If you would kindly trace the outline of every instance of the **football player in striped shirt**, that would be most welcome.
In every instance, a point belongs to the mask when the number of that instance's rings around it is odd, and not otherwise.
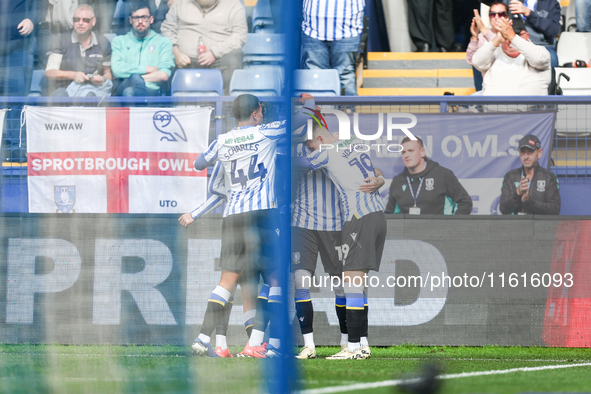
[[[302,359],[316,358],[315,345],[313,335],[313,308],[310,291],[310,286],[319,253],[325,270],[330,276],[339,278],[339,285],[335,287],[335,306],[341,334],[341,348],[346,347],[348,343],[346,320],[346,302],[344,289],[340,283],[342,265],[338,250],[341,246],[341,236],[343,221],[338,190],[325,172],[321,170],[308,170],[298,172],[293,205],[292,224],[292,271],[294,275],[296,313],[304,340],[304,347],[295,358]],[[376,169],[376,177],[367,177],[359,186],[360,190],[369,193],[375,192],[385,183],[382,172]],[[304,157],[312,152],[299,142],[294,149],[293,157]],[[361,342],[367,346],[367,332],[362,332]],[[305,129],[293,134],[295,138],[305,136]]]
[[[238,123],[238,127],[219,136],[195,162],[195,169],[202,170],[218,161],[222,162],[227,188],[227,203],[223,213],[222,236],[222,254],[221,259],[222,275],[219,283],[210,296],[201,332],[192,345],[193,350],[198,354],[212,356],[215,352],[210,343],[210,336],[213,330],[222,317],[224,308],[231,296],[241,275],[263,274],[266,283],[270,285],[268,300],[270,318],[278,314],[273,311],[280,307],[281,290],[275,277],[273,261],[275,254],[274,249],[279,239],[278,222],[278,207],[275,194],[275,161],[278,141],[285,132],[285,122],[275,122],[263,125],[262,107],[257,97],[249,94],[242,94],[235,99],[232,106],[233,113]],[[261,330],[254,329],[243,353],[256,357],[265,357],[266,347],[262,342]],[[300,117],[302,125],[306,122],[307,117]],[[271,331],[277,325],[271,324]],[[271,338],[278,338],[271,332]],[[293,123],[299,122],[295,116]],[[278,348],[278,343],[270,344]]]
[[[370,356],[369,346],[361,343],[361,335],[367,332],[367,312],[364,293],[365,288],[364,277],[370,270],[379,270],[387,230],[383,204],[378,192],[369,193],[359,190],[359,186],[370,176],[376,176],[375,169],[369,156],[362,148],[360,152],[354,148],[362,142],[355,136],[346,141],[340,141],[337,134],[332,134],[325,128],[314,123],[312,140],[306,141],[306,146],[313,152],[306,157],[305,164],[314,170],[322,169],[330,178],[339,192],[344,221],[340,249],[342,255],[344,284],[346,301],[346,320],[348,336],[348,346],[327,360],[348,359],[364,359]],[[335,149],[319,148],[323,144],[332,144]]]
[[[224,176],[224,172],[222,169],[221,162],[217,161],[215,165],[208,184],[208,191],[211,195],[206,201],[190,213],[183,214],[179,219],[179,223],[187,228],[196,219],[212,211],[223,204],[226,200],[226,189]],[[255,304],[254,297],[257,285],[253,278],[241,278],[238,283],[241,289],[243,304],[243,316],[245,329],[248,337],[250,337],[254,324],[255,316]],[[216,327],[216,344],[215,353],[220,357],[233,357],[228,347],[226,337],[234,297],[232,296],[224,306],[223,317]],[[268,286],[264,286],[262,294],[268,293]]]

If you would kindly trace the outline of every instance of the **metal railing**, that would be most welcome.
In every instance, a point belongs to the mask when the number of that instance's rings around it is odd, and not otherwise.
[[[443,96],[340,96],[336,97],[316,97],[317,105],[353,112],[366,113],[393,112],[418,113],[508,112],[523,111],[532,111],[554,109],[557,113],[552,154],[552,169],[559,177],[584,178],[591,177],[591,153],[589,149],[591,142],[591,97],[565,96],[521,97]],[[41,106],[96,106],[105,107],[142,106],[163,107],[186,106],[214,106],[213,117],[210,128],[210,141],[221,133],[234,127],[236,122],[231,113],[231,104],[235,97],[227,96],[198,96],[194,97],[113,97],[102,100],[98,98],[85,98],[81,99],[42,97],[0,97],[0,109],[4,108],[8,109],[5,119],[0,158],[2,162],[2,188],[12,185],[26,183],[27,170],[26,155],[26,125],[21,129],[21,112],[24,105]],[[285,117],[286,113],[281,97],[261,97],[262,101],[273,103],[277,108],[278,117]],[[9,195],[12,199],[19,198],[19,191],[9,193],[2,189],[3,196]]]

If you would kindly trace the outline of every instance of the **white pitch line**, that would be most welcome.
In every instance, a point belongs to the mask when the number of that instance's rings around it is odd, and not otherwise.
[[[574,367],[591,366],[591,363],[581,363],[579,364],[555,365],[536,367],[526,367],[501,370],[496,370],[472,372],[453,374],[445,374],[437,376],[440,379],[448,379],[468,377],[488,375],[503,374],[515,372],[523,372],[538,371],[552,369],[558,369]],[[360,383],[347,386],[337,386],[314,389],[302,390],[299,394],[326,394],[358,390],[378,388],[398,385],[406,380],[398,380],[391,380],[369,383]]]

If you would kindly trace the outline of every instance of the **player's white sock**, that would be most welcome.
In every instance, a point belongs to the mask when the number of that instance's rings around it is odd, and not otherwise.
[[[253,329],[251,336],[248,343],[251,346],[261,346],[263,342],[264,338],[264,332],[259,330]]]
[[[273,346],[274,348],[279,349],[280,347],[280,339],[276,338],[270,338],[269,341],[269,345]]]
[[[361,347],[364,347],[369,345],[368,342],[368,338],[363,336],[361,337],[360,338],[360,343]]]
[[[216,335],[216,347],[220,346],[222,350],[226,350],[228,348],[227,345],[226,336],[224,335]]]
[[[359,342],[356,343],[348,342],[348,350],[352,352],[354,352],[359,349],[361,348],[361,346]]]
[[[341,333],[340,347],[348,344],[348,334],[346,333]]]
[[[201,340],[201,342],[209,344],[211,340],[210,337],[204,334],[199,334],[198,338],[197,339]]]
[[[315,349],[315,345],[313,335],[313,333],[309,333],[307,334],[303,334],[304,342],[304,346],[306,346],[312,349],[313,350]]]

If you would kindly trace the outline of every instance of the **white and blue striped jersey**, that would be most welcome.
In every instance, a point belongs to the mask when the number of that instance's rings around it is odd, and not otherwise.
[[[359,36],[362,32],[363,28],[363,12],[365,4],[365,0],[303,0],[303,14],[302,31],[309,37],[323,41],[332,41]]]
[[[359,218],[371,213],[385,210],[379,192],[367,193],[360,191],[359,187],[367,177],[376,176],[373,165],[368,153],[354,151],[357,145],[363,146],[357,137],[353,136],[350,140],[338,142],[333,149],[316,150],[307,156],[311,168],[315,170],[323,169],[335,185],[339,193],[344,220],[349,221],[354,217]]]
[[[341,210],[339,194],[336,187],[323,170],[310,170],[303,172],[299,172],[295,189],[295,198],[293,203],[292,216],[292,226],[319,231],[342,231],[343,221]],[[311,152],[302,144],[299,144],[294,147],[294,156],[305,156]]]
[[[195,219],[204,215],[212,211],[221,205],[226,201],[226,197],[227,189],[225,183],[225,178],[223,169],[220,161],[217,161],[212,172],[208,185],[208,191],[211,195],[206,201],[190,213],[192,218]]]
[[[219,136],[195,162],[195,168],[200,171],[218,160],[222,163],[225,175],[225,181],[227,188],[227,202],[223,216],[243,213],[258,210],[277,208],[274,182],[275,176],[275,159],[278,140],[285,131],[285,122],[276,122],[264,125],[239,127]]]

